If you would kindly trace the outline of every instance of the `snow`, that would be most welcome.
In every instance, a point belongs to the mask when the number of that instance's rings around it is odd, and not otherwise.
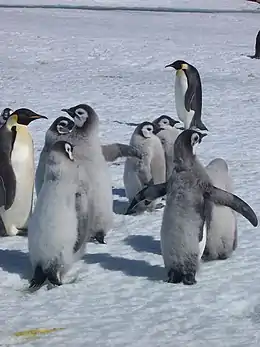
[[[246,55],[254,53],[255,36],[259,28],[259,16],[248,14],[196,14],[81,11],[26,9],[1,9],[0,53],[1,89],[0,107],[27,107],[48,116],[49,120],[37,120],[29,126],[34,139],[36,164],[43,144],[45,131],[54,119],[61,114],[60,109],[85,102],[94,107],[100,117],[100,135],[103,143],[119,142],[128,143],[134,128],[114,123],[115,120],[138,122],[142,120],[152,120],[163,113],[176,117],[173,93],[174,72],[163,67],[177,59],[183,59],[198,67],[203,85],[203,119],[210,132],[198,149],[198,155],[205,164],[215,157],[222,157],[227,160],[235,183],[235,192],[252,206],[259,216],[260,204],[259,192],[260,186],[259,158],[260,118],[259,60],[250,60]],[[107,237],[107,245],[89,244],[86,256],[72,268],[78,275],[77,281],[49,291],[44,287],[34,294],[24,293],[31,275],[26,236],[2,238],[0,249],[0,345],[47,346],[76,346],[151,347],[161,346],[196,347],[200,346],[227,347],[259,346],[260,338],[259,265],[260,233],[239,215],[239,247],[230,260],[202,264],[195,286],[190,287],[165,283],[165,273],[160,253],[159,234],[162,211],[135,216],[126,216],[122,214],[126,206],[123,187],[123,159],[110,166],[114,188],[115,210],[114,227]],[[12,336],[15,332],[27,329],[65,327],[66,329],[31,339]],[[225,1],[219,3],[229,2],[230,6],[241,7],[245,1]],[[202,1],[198,0],[195,6],[203,6]]]

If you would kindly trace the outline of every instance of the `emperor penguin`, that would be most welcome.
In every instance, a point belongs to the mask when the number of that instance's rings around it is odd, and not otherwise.
[[[13,110],[7,107],[8,108],[3,109],[0,115],[0,127],[1,127],[5,124],[7,120],[13,112]]]
[[[237,220],[235,212],[229,207],[217,205],[213,205],[207,231],[207,238],[206,245],[203,256],[204,261],[205,260],[228,259],[237,246]],[[206,166],[206,170],[214,186],[229,192],[233,192],[233,183],[229,173],[228,165],[224,159],[220,158],[215,158]]]
[[[255,54],[253,56],[249,56],[250,58],[255,59],[260,59],[260,31],[259,29],[257,36],[256,35],[255,50]]]
[[[80,233],[87,232],[88,240],[95,237],[99,243],[105,243],[104,239],[107,233],[113,227],[113,206],[112,183],[108,166],[103,154],[99,136],[99,117],[91,106],[86,104],[80,104],[61,111],[68,113],[73,118],[75,125],[72,131],[67,134],[68,139],[74,146],[74,156],[78,166],[79,174],[79,182],[77,196],[77,208]]]
[[[6,234],[9,236],[14,236],[18,234],[19,230],[27,229],[28,220],[31,214],[33,200],[34,178],[34,152],[33,141],[30,133],[28,130],[29,123],[37,119],[47,119],[47,117],[38,114],[31,110],[24,108],[20,108],[13,112],[10,117],[16,115],[18,119],[16,127],[16,134],[11,155],[11,162],[16,178],[16,184],[15,197],[12,206],[7,211],[3,211],[1,214],[2,219],[5,226]]]
[[[84,247],[84,241],[78,233],[78,224],[76,208],[77,180],[77,165],[74,160],[72,144],[63,140],[53,143],[48,155],[44,182],[36,202],[34,210],[28,224],[28,241],[29,255],[32,267],[33,273],[29,288],[35,290],[39,289],[47,279],[52,285],[61,285],[65,275],[75,261],[79,259],[81,255],[79,251],[81,247]]]
[[[51,146],[56,142],[62,140],[65,134],[71,132],[74,126],[74,121],[65,116],[61,116],[54,120],[54,121],[50,126],[46,132],[44,145],[40,154],[35,176],[35,185],[36,195],[38,196],[44,180],[45,167]]]
[[[166,115],[163,115],[153,121],[153,123],[157,128],[155,133],[159,138],[162,144],[164,150],[166,167],[166,180],[168,180],[171,175],[173,167],[174,149],[174,143],[178,136],[182,131],[181,129],[176,127],[176,125],[180,122]]]
[[[11,155],[16,134],[17,116],[13,115],[14,116],[9,117],[5,124],[0,128],[0,220],[1,236],[6,236],[6,231],[5,226],[2,220],[1,215],[5,211],[9,210],[13,203],[15,197],[16,185],[16,179],[14,171],[11,162]]]
[[[127,158],[125,162],[123,179],[127,198],[131,201],[138,192],[144,187],[152,183],[157,184],[165,182],[166,178],[166,167],[163,147],[159,138],[154,134],[155,126],[153,123],[145,121],[138,125],[134,131],[130,140],[130,144],[139,150],[142,154],[142,159],[134,158]],[[139,213],[147,209],[151,210],[155,207],[155,203],[151,203],[148,208],[145,204],[138,205]]]
[[[258,223],[257,216],[250,206],[240,198],[233,194],[214,186],[204,167],[197,159],[195,153],[196,146],[202,141],[204,134],[192,129],[189,129],[182,132],[175,141],[174,148],[174,166],[171,178],[166,184],[162,184],[147,187],[138,193],[130,206],[129,210],[133,209],[139,202],[145,200],[150,201],[161,196],[166,194],[166,205],[164,210],[160,234],[161,236],[161,248],[169,283],[178,283],[182,282],[187,285],[192,285],[196,283],[196,273],[199,265],[200,255],[199,242],[203,234],[203,229],[204,225],[208,226],[209,219],[212,212],[212,203],[227,206],[239,213],[249,220],[252,225],[256,227]]]
[[[184,124],[184,128],[188,129],[191,127],[195,127],[201,130],[208,130],[201,120],[202,108],[202,89],[200,76],[198,71],[195,67],[188,63],[182,60],[178,60],[164,67],[172,67],[176,70],[175,85],[175,102],[177,113],[179,118]]]

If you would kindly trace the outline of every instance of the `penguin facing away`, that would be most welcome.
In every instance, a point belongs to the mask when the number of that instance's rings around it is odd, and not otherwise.
[[[5,110],[4,108],[0,115],[0,127],[1,127],[5,124],[7,120],[13,112],[13,110],[9,108],[5,108]]]
[[[260,59],[260,31],[259,29],[257,36],[256,35],[255,50],[255,54],[253,56],[249,56],[250,58],[255,59]]]
[[[165,115],[163,115],[153,121],[153,124],[155,124],[157,128],[155,132],[155,133],[159,138],[162,144],[164,151],[165,155],[166,171],[166,180],[168,180],[171,175],[173,167],[174,149],[174,143],[181,131],[183,131],[176,127],[176,123],[177,124],[181,122],[177,121],[170,117]]]
[[[199,241],[201,237],[204,223],[208,226],[209,219],[211,215],[212,203],[220,205],[228,206],[248,219],[253,226],[257,226],[258,222],[257,216],[250,206],[237,196],[224,190],[218,188],[213,185],[205,169],[196,158],[194,151],[195,146],[201,142],[203,134],[194,130],[185,130],[178,137],[174,145],[174,166],[172,175],[169,181],[165,184],[161,184],[147,187],[137,194],[135,198],[132,202],[127,212],[131,214],[131,211],[140,201],[145,200],[151,201],[160,196],[167,194],[161,229],[161,246],[164,262],[168,277],[168,282],[173,283],[178,283],[183,282],[184,284],[191,285],[196,283],[196,273],[198,268],[199,252]]]
[[[35,176],[35,183],[36,195],[38,196],[44,180],[45,167],[48,155],[52,145],[57,141],[63,140],[64,135],[72,131],[74,125],[74,121],[65,116],[61,116],[54,120],[54,121],[50,126],[46,132],[45,137],[45,141],[44,145],[40,154]]]
[[[157,184],[165,182],[166,174],[164,151],[160,140],[154,133],[155,125],[150,122],[144,122],[139,125],[135,129],[130,140],[130,144],[139,150],[142,154],[142,159],[134,158],[127,158],[125,162],[123,179],[127,198],[131,201],[134,197],[143,187],[152,183]],[[155,207],[155,203],[150,204],[149,208],[144,204],[138,205],[138,211],[140,212],[148,209],[152,209]]]
[[[217,205],[213,205],[208,227],[207,230],[207,241],[203,256],[204,261],[205,260],[228,259],[237,246],[237,220],[235,212],[229,207]],[[214,186],[227,191],[231,193],[233,190],[233,183],[231,177],[230,177],[227,163],[222,158],[215,158],[206,166],[206,170]]]
[[[11,207],[7,211],[3,211],[1,215],[7,235],[12,236],[17,235],[19,230],[26,229],[29,217],[30,217],[32,209],[34,181],[34,154],[33,141],[31,135],[28,130],[29,123],[37,119],[47,119],[47,117],[38,114],[31,110],[25,108],[21,108],[13,112],[10,117],[16,115],[18,119],[16,127],[16,134],[11,155],[11,163],[15,174],[16,182],[15,198]]]
[[[200,76],[198,70],[193,66],[182,60],[178,60],[164,67],[172,67],[176,70],[175,85],[175,101],[177,113],[179,118],[184,124],[184,128],[187,129],[193,127],[197,128],[201,130],[208,130],[201,120],[202,108],[202,89]]]
[[[11,162],[11,155],[16,135],[17,116],[13,114],[7,121],[0,129],[0,214],[2,214],[12,206],[15,197],[16,185],[16,179],[14,171]],[[1,217],[0,216],[1,236],[6,235],[6,229]]]
[[[74,120],[75,126],[71,132],[67,134],[68,139],[74,146],[74,156],[78,165],[79,175],[79,181],[77,197],[77,208],[79,228],[79,233],[87,232],[87,240],[89,241],[91,237],[95,237],[99,243],[104,243],[104,238],[108,231],[112,228],[113,222],[113,206],[112,183],[108,166],[103,155],[99,137],[99,118],[93,108],[85,104],[80,104],[68,109],[62,109],[62,111],[68,113]]]
[[[65,275],[72,265],[74,261],[78,260],[82,254],[79,250],[84,245],[84,241],[78,234],[78,224],[76,208],[77,180],[77,165],[74,160],[72,144],[65,141],[59,141],[54,143],[49,153],[46,166],[45,179],[41,190],[37,199],[33,213],[29,221],[28,230],[28,244],[30,260],[32,265],[33,273],[29,288],[35,290],[39,289],[47,279],[52,285],[61,285]]]

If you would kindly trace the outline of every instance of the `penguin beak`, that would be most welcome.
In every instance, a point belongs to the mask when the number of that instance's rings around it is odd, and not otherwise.
[[[169,67],[173,67],[173,64],[172,63],[167,65],[166,64],[165,68]]]
[[[42,115],[36,114],[35,115],[31,115],[30,118],[31,120],[42,119],[49,119],[47,117]]]
[[[60,110],[63,112],[67,112],[66,113],[73,118],[75,118],[75,114],[73,110],[71,108],[69,109],[64,109],[66,108]]]

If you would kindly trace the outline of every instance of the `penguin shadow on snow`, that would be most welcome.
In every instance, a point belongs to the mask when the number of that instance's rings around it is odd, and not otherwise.
[[[128,207],[128,201],[126,200],[119,200],[122,198],[126,198],[125,189],[123,188],[112,188],[113,198],[113,210],[115,214],[120,214],[124,215]],[[115,199],[115,196],[121,198],[119,199]]]
[[[22,279],[29,279],[30,275],[31,267],[28,254],[19,250],[0,249],[0,268],[4,271],[11,273],[15,273],[19,275]]]
[[[141,253],[144,252],[151,253],[159,255],[161,255],[160,241],[159,240],[155,240],[152,236],[146,235],[130,235],[124,239],[124,243],[131,246],[134,250]]]
[[[103,269],[113,271],[117,271],[121,272],[127,276],[138,277],[142,277],[146,278],[151,281],[165,281],[165,270],[162,266],[156,265],[152,265],[147,262],[143,260],[128,259],[123,257],[112,256],[108,253],[97,253],[95,254],[86,254],[84,259],[87,264],[99,264]]]

